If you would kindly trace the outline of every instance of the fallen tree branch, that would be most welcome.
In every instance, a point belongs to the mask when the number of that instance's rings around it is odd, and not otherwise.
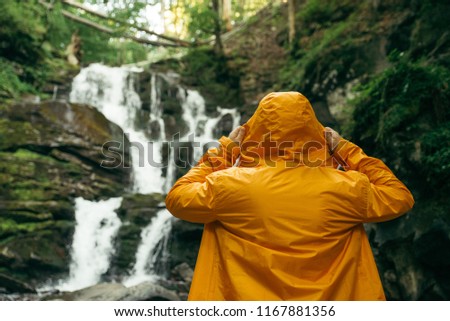
[[[129,39],[135,42],[156,46],[171,47],[185,47],[185,46],[177,44],[150,40],[129,35],[124,34],[118,35],[116,31],[112,29],[84,18],[80,17],[65,10],[61,10],[62,15],[67,18],[76,22],[83,24],[107,34],[114,36],[119,36],[124,38]],[[39,0],[39,3],[44,6],[49,10],[53,9],[53,5],[46,2],[42,0]]]
[[[195,44],[187,41],[172,37],[157,33],[148,29],[142,27],[138,25],[129,23],[104,14],[93,10],[71,0],[61,0],[61,2],[65,4],[84,11],[90,14],[94,15],[103,19],[109,20],[135,28],[138,30],[148,34],[157,36],[159,38],[174,42],[181,46],[185,46],[186,47],[195,45]]]

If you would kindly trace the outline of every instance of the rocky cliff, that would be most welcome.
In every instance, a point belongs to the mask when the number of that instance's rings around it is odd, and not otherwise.
[[[91,200],[120,195],[130,182],[129,156],[123,149],[110,153],[102,148],[105,141],[123,141],[122,130],[92,107],[53,101],[36,104],[28,103],[0,107],[0,182],[0,290],[9,292],[32,291],[34,286],[46,280],[50,276],[68,272],[70,247],[74,226],[74,198],[80,196]],[[124,165],[111,170],[100,165],[106,159],[105,155],[116,162]]]

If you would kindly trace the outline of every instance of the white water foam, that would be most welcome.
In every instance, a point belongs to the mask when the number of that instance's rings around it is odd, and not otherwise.
[[[132,275],[123,282],[127,286],[133,286],[145,281],[154,281],[158,278],[158,274],[155,268],[157,259],[166,256],[168,254],[163,252],[167,246],[167,242],[172,226],[172,222],[173,216],[165,209],[158,212],[147,227],[142,230],[141,235],[141,241],[136,254],[136,262],[133,268]]]
[[[73,239],[70,270],[70,277],[56,286],[56,288],[62,291],[73,291],[96,284],[99,282],[102,275],[107,272],[110,264],[110,259],[114,252],[114,238],[121,225],[121,221],[115,212],[120,206],[123,198],[119,197],[97,202],[88,201],[81,198],[76,198],[76,221],[77,223]]]

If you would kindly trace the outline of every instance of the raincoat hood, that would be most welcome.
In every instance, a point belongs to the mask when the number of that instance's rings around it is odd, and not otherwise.
[[[246,134],[241,144],[241,167],[250,167],[260,165],[269,161],[276,161],[281,159],[294,162],[300,165],[308,165],[323,166],[329,157],[326,146],[324,135],[324,127],[317,119],[310,103],[305,96],[297,92],[273,92],[263,98],[253,116],[242,126],[246,129]]]

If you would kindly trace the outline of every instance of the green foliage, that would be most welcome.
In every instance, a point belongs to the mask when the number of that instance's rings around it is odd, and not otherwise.
[[[350,13],[354,9],[355,5],[354,1],[348,0],[330,0],[326,1],[320,0],[307,0],[306,5],[299,10],[297,14],[297,19],[308,29],[314,28],[317,26],[330,26],[336,21],[345,19]]]
[[[333,89],[336,84],[344,82],[356,74],[363,73],[370,69],[365,58],[364,40],[360,40],[361,17],[361,4],[356,4],[351,1],[342,1],[330,0],[324,1],[310,0],[299,7],[296,17],[296,37],[292,44],[284,43],[289,53],[286,63],[279,73],[279,83],[276,87],[277,90],[296,90],[302,92],[312,100],[323,99],[323,95]]]
[[[188,27],[188,31],[191,36],[196,39],[207,39],[213,35],[214,31],[214,27],[215,19],[217,19],[217,13],[213,10],[208,1],[204,2],[196,3],[187,3],[186,9],[189,19]]]
[[[336,8],[334,1],[326,5],[324,5],[323,1],[317,0],[308,0],[304,8],[301,9],[297,15],[305,24],[312,23],[319,23],[322,21],[329,21],[332,15]]]
[[[447,122],[437,127],[426,133],[421,137],[422,143],[422,160],[424,168],[426,168],[427,180],[428,181],[448,195],[449,190],[450,170],[450,122]]]
[[[299,86],[304,86],[304,83],[307,78],[312,78],[308,71],[314,68],[321,57],[329,56],[332,51],[336,49],[333,45],[337,43],[339,38],[348,28],[348,23],[343,22],[332,28],[326,30],[323,34],[323,36],[312,41],[309,46],[297,48],[291,52],[292,57],[281,71],[280,74],[281,81],[288,87],[299,89]],[[338,47],[343,49],[343,46]],[[337,65],[342,66],[342,63]]]
[[[375,143],[380,143],[381,147],[387,145],[392,134],[398,131],[407,129],[412,126],[411,130],[421,129],[419,125],[415,120],[420,117],[420,123],[428,123],[428,126],[443,122],[449,117],[448,100],[450,96],[448,85],[450,78],[450,74],[447,69],[439,66],[429,66],[411,62],[404,58],[399,58],[392,66],[360,89],[360,96],[355,102],[357,107],[355,111],[355,118],[364,123],[374,124],[367,128],[359,127],[354,130],[355,136],[364,138],[368,137],[373,138]]]
[[[156,0],[151,1],[147,0],[115,0],[111,1],[105,0],[84,0],[83,2],[104,6],[104,9],[107,9],[108,15],[122,21],[127,21],[132,23],[136,23],[141,12],[147,5],[154,5],[160,1]]]
[[[436,65],[429,65],[419,62],[412,62],[405,56],[393,55],[392,60],[392,66],[360,88],[358,98],[354,101],[355,109],[354,115],[355,125],[352,132],[353,139],[369,153],[382,157],[391,165],[396,165],[399,175],[416,182],[419,188],[426,188],[427,192],[433,190],[438,196],[448,190],[448,185],[450,161],[450,87],[450,72],[446,68]]]
[[[192,85],[200,87],[202,94],[206,97],[210,98],[222,107],[228,106],[236,106],[239,102],[239,76],[228,68],[226,58],[217,56],[211,48],[197,48],[191,50],[187,55],[183,57],[184,67],[183,72],[183,76],[190,80]],[[212,108],[215,110],[215,106]]]
[[[72,35],[77,32],[81,39],[81,60],[84,65],[93,62],[101,62],[111,65],[121,65],[146,60],[148,51],[146,47],[130,41],[115,40],[109,35],[87,26],[66,19],[62,14],[62,10],[70,11],[79,14],[77,10],[64,6],[56,0],[52,9],[47,9],[35,0],[24,1],[13,0],[9,1],[0,1],[0,60],[0,101],[15,99],[19,99],[21,95],[29,93],[38,95],[40,90],[50,79],[57,79],[63,70],[70,70],[71,68],[66,62],[65,51],[71,40]],[[114,6],[111,15],[123,20],[133,22],[142,8],[147,4],[143,2],[127,1],[126,7]],[[96,23],[105,23],[98,18],[88,17]]]
[[[111,35],[103,33],[85,25],[67,19],[62,15],[61,10],[72,11],[75,15],[76,11],[73,8],[60,6],[62,4],[57,4],[47,13],[48,29],[47,39],[55,49],[60,51],[60,55],[64,55],[65,48],[70,44],[72,35],[77,32],[81,40],[81,63],[86,64],[94,62],[100,62],[110,65],[119,65],[132,63],[145,60],[147,56],[148,49],[144,46],[128,40],[118,39],[112,38]],[[145,5],[142,3],[136,3],[122,9],[115,7],[109,14],[117,19],[125,21],[133,22],[138,12]],[[101,25],[106,23],[102,19],[90,16],[89,19]],[[113,27],[109,24],[108,27]]]
[[[46,40],[52,44],[55,50],[59,50],[61,55],[64,53],[65,49],[70,42],[72,33],[75,29],[72,23],[68,21],[62,14],[61,10],[63,9],[60,2],[56,2],[52,10],[48,10],[46,14],[47,32],[46,36]]]
[[[42,19],[44,14],[42,7],[36,4],[36,1],[26,1],[26,3],[18,0],[0,1],[0,56],[12,61],[18,62],[24,64],[32,65],[36,63],[46,54],[42,48],[42,44],[46,30],[45,26]]]
[[[29,92],[34,92],[35,90],[31,85],[25,82],[21,81],[18,75],[20,69],[20,65],[14,63],[0,57],[0,99],[13,98],[17,98],[21,94]]]

